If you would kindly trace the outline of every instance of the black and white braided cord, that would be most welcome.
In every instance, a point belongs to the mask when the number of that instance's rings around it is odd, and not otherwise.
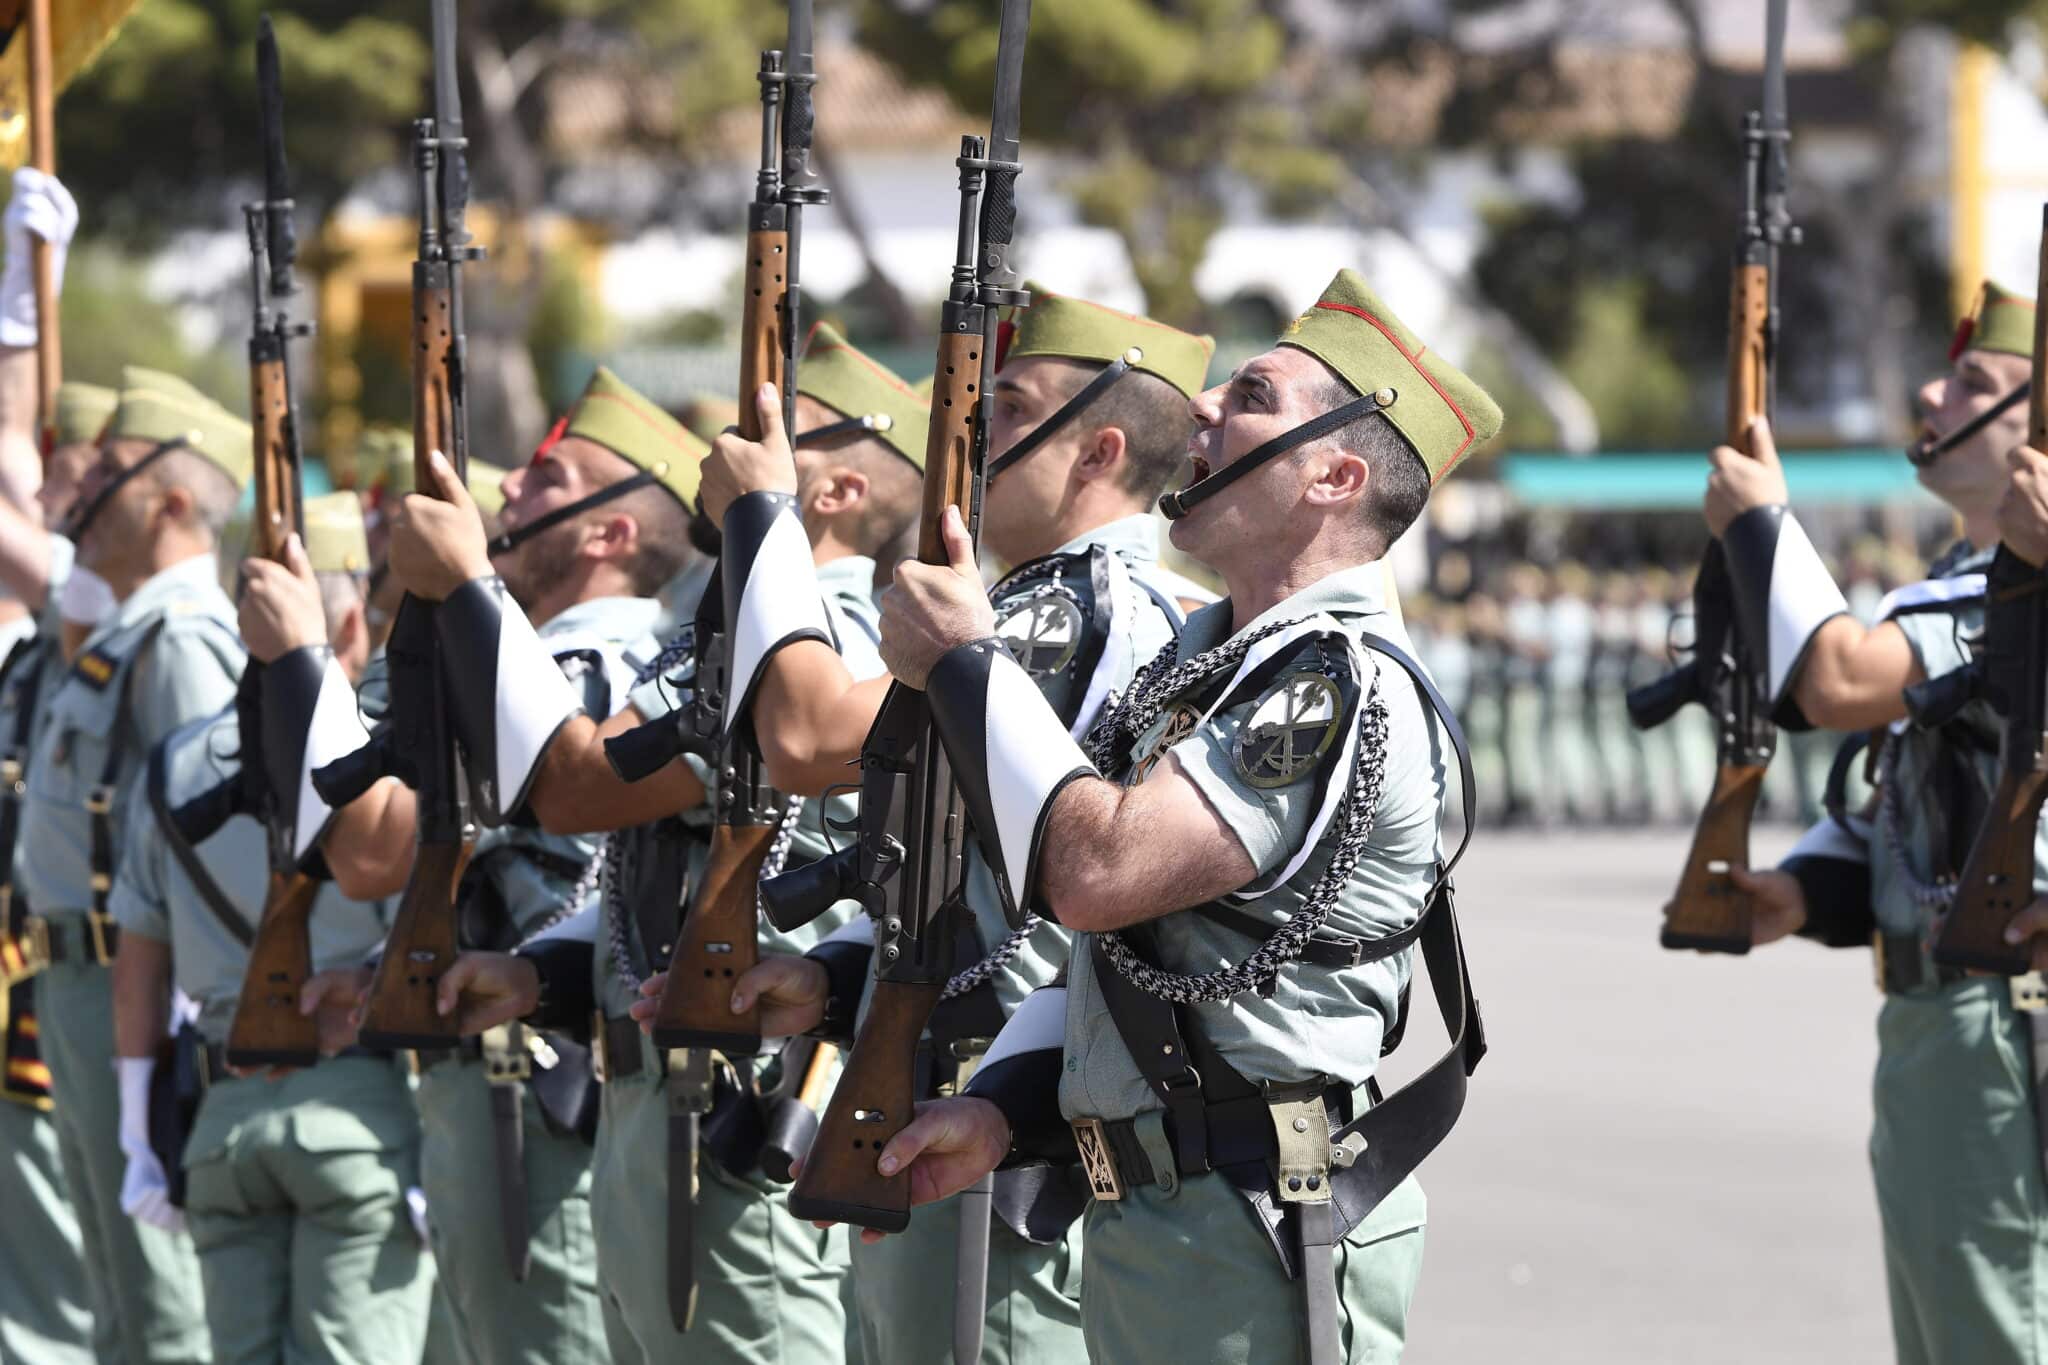
[[[1216,1002],[1259,990],[1304,951],[1311,938],[1322,928],[1368,844],[1383,788],[1389,717],[1376,674],[1361,708],[1358,752],[1336,815],[1337,845],[1324,871],[1299,908],[1277,932],[1236,965],[1211,972],[1191,974],[1164,971],[1142,962],[1118,931],[1097,935],[1108,960],[1125,979],[1148,993],[1179,1005]],[[1162,653],[1135,679],[1129,693],[1109,706],[1088,739],[1089,756],[1103,772],[1122,759],[1138,736],[1154,724],[1165,704],[1215,674],[1236,666],[1253,644],[1296,623],[1274,624],[1177,664]]]

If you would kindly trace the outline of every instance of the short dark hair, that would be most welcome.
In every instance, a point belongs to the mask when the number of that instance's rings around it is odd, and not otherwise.
[[[618,509],[633,517],[637,527],[637,551],[624,567],[636,596],[652,597],[681,571],[692,547],[689,530],[690,515],[676,495],[660,486],[639,489],[622,500]]]
[[[1182,471],[1187,445],[1196,428],[1189,399],[1168,381],[1141,369],[1124,374],[1071,420],[1072,427],[1084,432],[1114,427],[1125,433],[1125,458],[1120,477],[1123,488],[1150,504]],[[1103,367],[1076,362],[1072,365],[1075,381],[1061,399],[1065,402],[1099,374]]]
[[[840,465],[862,474],[867,480],[867,490],[853,518],[849,539],[857,555],[880,560],[906,534],[913,534],[922,505],[923,472],[880,437],[871,435],[853,440],[842,448],[821,450],[822,463]]]
[[[1418,452],[1383,413],[1371,411],[1323,438],[1364,457],[1370,472],[1365,525],[1379,540],[1378,553],[1385,554],[1420,516],[1431,491],[1429,472]],[[1312,397],[1319,412],[1333,411],[1361,396],[1346,381],[1328,375],[1312,389]]]

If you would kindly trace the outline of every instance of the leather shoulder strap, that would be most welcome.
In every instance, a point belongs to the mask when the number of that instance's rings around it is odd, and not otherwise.
[[[204,903],[230,935],[245,948],[253,946],[254,930],[207,869],[181,828],[176,812],[169,805],[167,793],[168,743],[159,743],[150,753],[146,782],[148,799],[164,840]]]

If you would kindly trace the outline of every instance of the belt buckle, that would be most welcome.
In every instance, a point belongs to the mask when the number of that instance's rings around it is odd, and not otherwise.
[[[1888,994],[1887,951],[1885,945],[1885,934],[1880,930],[1873,930],[1871,937],[1873,956],[1874,983],[1880,995]]]
[[[1103,1122],[1096,1118],[1083,1118],[1070,1121],[1084,1169],[1089,1180],[1092,1196],[1097,1200],[1118,1201],[1123,1200],[1125,1191],[1117,1169],[1113,1152],[1109,1147]]]
[[[608,1080],[608,1042],[606,1032],[606,1017],[600,1008],[592,1011],[591,1050],[592,1077],[601,1085]]]
[[[48,920],[40,915],[31,914],[25,917],[20,941],[25,961],[25,972],[30,975],[55,961],[52,951],[51,928]]]
[[[1276,1136],[1278,1176],[1277,1197],[1282,1203],[1305,1203],[1330,1202],[1332,1195],[1329,1179],[1332,1163],[1331,1128],[1321,1089],[1304,1097],[1288,1099],[1269,1096],[1267,1103]]]
[[[2011,1005],[2017,1013],[2038,1013],[2048,1009],[2048,982],[2040,971],[2032,971],[2009,978]]]
[[[114,960],[114,954],[110,940],[110,932],[114,925],[113,917],[109,914],[95,910],[87,912],[87,921],[95,959],[102,967],[111,966]]]
[[[485,1030],[481,1036],[481,1052],[488,1084],[509,1086],[522,1084],[531,1078],[532,1058],[514,1035],[515,1028],[524,1031],[522,1026],[515,1024],[501,1024]]]

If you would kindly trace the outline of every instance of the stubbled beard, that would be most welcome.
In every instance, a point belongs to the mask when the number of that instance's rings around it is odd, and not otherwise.
[[[565,581],[573,568],[580,539],[575,521],[553,527],[519,548],[499,569],[508,591],[522,610],[531,613],[545,586]]]

